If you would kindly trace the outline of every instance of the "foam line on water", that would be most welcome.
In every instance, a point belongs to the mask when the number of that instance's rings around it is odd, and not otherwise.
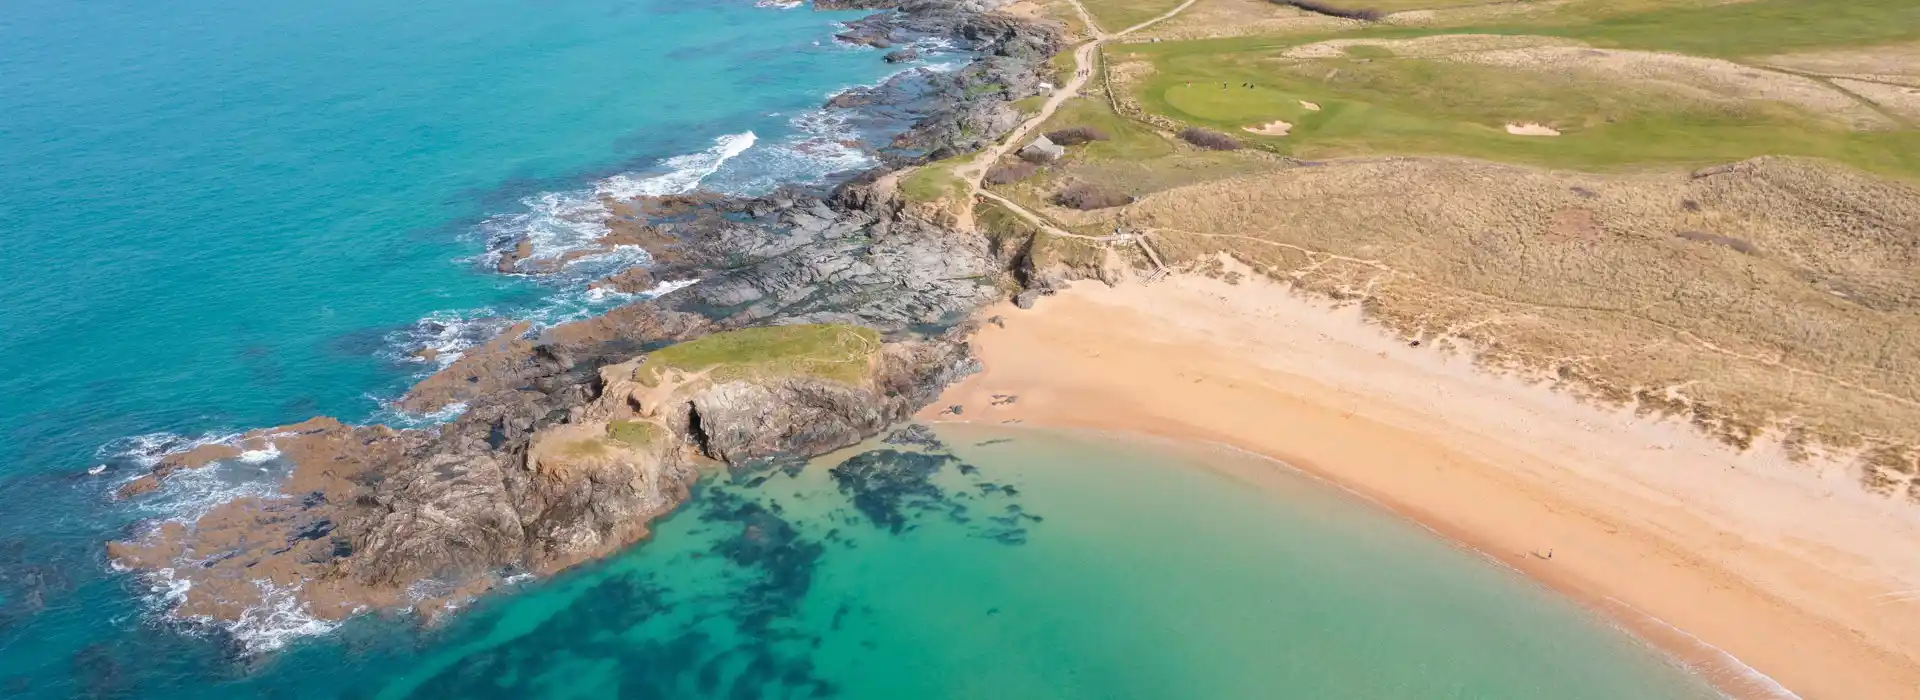
[[[751,149],[759,138],[751,131],[718,136],[711,147],[701,151],[667,158],[655,166],[665,172],[653,175],[621,174],[606,178],[587,189],[547,192],[521,200],[522,211],[490,217],[478,227],[488,244],[488,251],[476,260],[485,266],[496,266],[505,252],[524,240],[530,249],[527,261],[554,261],[572,251],[594,247],[611,232],[604,222],[610,214],[603,200],[691,193],[728,161]],[[572,261],[566,267],[593,260],[595,268],[623,267],[650,262],[643,250],[624,247],[604,254]]]
[[[669,169],[668,173],[649,177],[637,178],[627,175],[616,175],[600,182],[594,189],[594,195],[623,199],[645,196],[657,196],[688,193],[698,187],[702,180],[718,171],[728,161],[744,153],[755,145],[758,139],[753,131],[716,137],[714,146],[702,152],[673,157],[662,162],[662,166]]]

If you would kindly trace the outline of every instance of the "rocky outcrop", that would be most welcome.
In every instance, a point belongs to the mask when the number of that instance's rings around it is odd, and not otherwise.
[[[901,115],[915,124],[882,152],[901,162],[918,158],[937,159],[982,148],[1019,125],[1019,113],[1010,103],[1043,93],[1041,85],[1050,79],[1046,61],[1063,46],[1064,29],[1056,24],[1041,24],[1008,15],[967,10],[964,5],[936,0],[917,0],[901,4],[900,12],[882,13],[851,22],[839,38],[850,43],[883,46],[909,43],[921,37],[941,36],[977,53],[979,58],[960,70],[948,72],[918,71],[872,86],[843,92],[830,102],[830,106],[866,109]]]
[[[444,603],[473,596],[520,572],[549,572],[617,550],[646,536],[649,522],[684,502],[700,461],[740,464],[769,457],[817,455],[873,435],[933,401],[943,387],[971,369],[957,324],[999,296],[1003,269],[980,236],[959,234],[903,214],[898,204],[856,183],[827,199],[784,192],[757,199],[704,201],[671,221],[651,219],[644,241],[661,265],[654,275],[699,275],[704,281],[666,297],[621,306],[604,315],[535,332],[522,323],[419,383],[402,404],[423,412],[463,403],[465,410],[447,425],[415,430],[348,426],[326,419],[249,433],[232,445],[207,446],[163,460],[132,493],[163,486],[167,476],[252,454],[271,454],[292,467],[279,496],[245,498],[221,505],[192,523],[170,523],[108,547],[115,564],[189,584],[173,610],[175,616],[231,621],[287,604],[325,621],[377,609],[439,610]],[[857,377],[747,371],[719,377],[704,367],[680,367],[667,383],[639,381],[633,371],[664,353],[736,334],[809,327],[856,328],[872,341]]]
[[[770,357],[733,358],[687,371],[675,368],[648,383],[637,372],[677,345],[598,369],[595,381],[549,392],[522,390],[485,398],[454,422],[429,430],[396,430],[319,421],[264,432],[292,469],[282,496],[243,498],[221,505],[190,524],[173,522],[107,548],[115,565],[152,572],[182,589],[174,616],[229,621],[281,607],[330,621],[373,609],[413,608],[430,614],[452,601],[478,594],[519,572],[546,573],[610,553],[647,536],[650,523],[685,501],[702,460],[741,465],[757,459],[828,452],[873,435],[933,400],[939,389],[973,367],[962,346],[939,338],[881,342],[877,333],[850,326],[785,326],[717,334],[691,343],[727,343],[738,333],[834,331],[860,338],[850,355],[833,357],[835,374],[770,369],[811,360],[777,346]],[[841,371],[841,360],[855,363],[852,373]]]
[[[432,613],[522,572],[549,572],[614,551],[647,536],[650,523],[686,499],[700,465],[815,455],[864,440],[933,401],[943,387],[974,368],[963,342],[970,313],[1002,297],[1007,271],[984,238],[926,221],[874,186],[875,171],[826,192],[780,191],[755,199],[692,195],[605,202],[607,235],[592,250],[636,245],[650,253],[651,268],[613,272],[594,285],[628,294],[659,280],[700,280],[667,296],[630,303],[593,318],[541,329],[522,322],[417,384],[398,405],[419,414],[459,408],[457,418],[427,429],[350,426],[328,419],[263,430],[166,458],[122,495],[139,498],[183,472],[244,460],[286,470],[278,494],[237,498],[187,522],[162,523],[108,546],[114,564],[171,582],[175,617],[230,622],[273,611],[333,620],[369,610],[411,609]],[[910,41],[915,32],[944,32],[983,54],[967,69],[918,79],[932,91],[907,98],[907,79],[859,95],[871,109],[907,108],[920,124],[893,146],[896,161],[975,147],[1013,128],[1007,101],[1032,94],[1058,36],[1052,29],[938,0],[912,0],[900,9],[854,22],[857,30]],[[496,267],[521,274],[541,274],[520,241],[506,241]]]

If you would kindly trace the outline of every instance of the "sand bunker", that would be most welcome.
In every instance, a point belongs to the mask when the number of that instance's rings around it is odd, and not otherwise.
[[[1299,102],[1302,107],[1310,111],[1320,111],[1321,107],[1317,103],[1301,100]]]
[[[1254,134],[1266,136],[1287,136],[1292,126],[1289,122],[1276,120],[1263,125],[1243,127],[1243,130]]]
[[[1509,123],[1504,126],[1509,134],[1525,136],[1559,136],[1561,132],[1548,126],[1535,123],[1528,122],[1524,123]]]

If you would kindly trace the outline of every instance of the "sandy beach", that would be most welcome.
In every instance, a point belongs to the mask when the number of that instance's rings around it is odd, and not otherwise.
[[[1237,284],[1200,276],[1177,275],[1150,285],[1081,283],[1031,309],[996,308],[972,344],[987,370],[956,386],[921,416],[927,420],[1095,429],[1213,442],[1256,452],[1332,482],[1569,595],[1674,656],[1735,698],[1888,699],[1920,696],[1920,508],[1867,495],[1844,467],[1791,462],[1773,445],[1738,454],[1687,426],[1586,403],[1542,385],[1482,371],[1464,356],[1387,335],[1365,322],[1359,310],[1309,301],[1255,275]],[[1257,486],[1264,477],[1257,467],[1233,475]]]

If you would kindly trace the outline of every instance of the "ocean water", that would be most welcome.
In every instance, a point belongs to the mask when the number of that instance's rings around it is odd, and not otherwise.
[[[0,4],[0,329],[0,696],[12,678],[40,688],[79,662],[100,666],[124,651],[100,644],[132,634],[171,635],[146,623],[138,588],[106,570],[99,543],[137,520],[194,504],[113,504],[105,494],[159,452],[182,441],[325,415],[356,421],[386,417],[382,406],[433,365],[407,356],[421,346],[456,352],[522,317],[556,322],[619,302],[585,296],[580,282],[618,260],[586,260],[552,281],[498,275],[484,257],[488,238],[525,234],[547,252],[591,234],[595,194],[706,189],[747,193],[866,165],[866,157],[837,143],[860,133],[819,106],[836,90],[880,80],[895,70],[874,51],[834,43],[837,24],[861,15],[757,6],[750,0],[235,1],[18,0]],[[205,497],[236,484],[208,481]]]
[[[545,256],[592,237],[597,196],[706,189],[751,194],[788,182],[822,182],[870,161],[841,142],[888,128],[817,109],[830,93],[892,73],[874,51],[835,44],[836,24],[857,16],[739,0],[418,0],[412,3],[12,0],[0,11],[0,459],[0,697],[498,697],[1699,697],[1700,687],[1618,634],[1507,574],[1303,481],[1299,493],[1257,492],[1218,478],[1175,452],[1127,451],[1046,433],[950,434],[954,457],[879,452],[844,469],[888,479],[835,478],[845,453],[795,472],[717,476],[649,542],[617,557],[479,601],[430,630],[403,616],[320,624],[292,610],[266,610],[231,631],[165,623],[152,612],[168,593],[108,567],[101,543],[154,518],[183,518],[221,496],[273,488],[246,459],[193,474],[162,498],[117,503],[110,490],[183,443],[319,415],[404,422],[384,405],[435,365],[408,354],[430,346],[447,358],[519,318],[558,323],[624,301],[584,294],[583,281],[640,258],[632,251],[580,262],[544,280],[492,273],[487,242],[526,235]]]
[[[241,685],[251,691],[274,686],[291,666],[344,664],[354,670],[356,698],[993,698],[997,699],[1348,698],[1373,700],[1706,699],[1718,694],[1652,652],[1537,585],[1302,475],[1256,488],[1216,471],[1249,456],[1079,434],[960,427],[940,429],[941,450],[874,444],[822,458],[800,469],[715,476],[642,547],[478,605],[423,647],[344,655],[335,647],[307,646]]]

